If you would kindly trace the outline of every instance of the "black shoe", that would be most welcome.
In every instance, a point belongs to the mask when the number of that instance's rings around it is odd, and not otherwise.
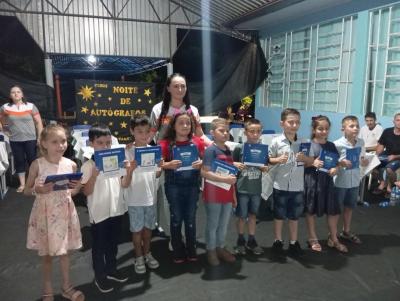
[[[107,279],[110,280],[117,282],[122,283],[126,282],[128,279],[128,277],[120,272],[118,271],[114,271],[116,272],[111,273],[106,276]]]
[[[114,288],[111,283],[107,278],[95,278],[94,282],[96,286],[99,290],[99,291],[103,293],[107,293],[113,291],[114,289]]]
[[[258,245],[255,239],[252,239],[247,242],[246,248],[251,251],[254,255],[260,255],[264,253],[263,249],[259,246]]]
[[[280,255],[283,254],[283,241],[279,240],[278,240],[274,241],[274,242],[272,246],[272,249],[273,253]]]
[[[293,244],[289,244],[289,248],[288,250],[290,255],[294,257],[296,257],[304,255],[304,251],[302,250],[300,245],[298,241],[297,241]]]
[[[195,246],[191,246],[193,247],[187,247],[186,251],[187,255],[187,260],[190,262],[194,262],[198,261],[197,251]]]

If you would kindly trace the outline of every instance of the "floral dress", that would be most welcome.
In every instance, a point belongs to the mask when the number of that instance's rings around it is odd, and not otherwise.
[[[46,256],[44,255],[57,256],[67,254],[68,250],[82,248],[82,241],[79,220],[75,206],[72,200],[70,190],[59,190],[44,194],[37,194],[31,213],[29,221],[27,239],[27,249],[38,250],[39,256]],[[38,159],[39,173],[36,182],[43,180],[49,175],[69,173],[73,173],[73,161],[63,157],[58,164],[50,163],[43,157]]]

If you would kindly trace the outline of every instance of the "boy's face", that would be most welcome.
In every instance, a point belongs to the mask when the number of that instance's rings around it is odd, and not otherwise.
[[[350,120],[346,120],[348,121],[345,121],[342,127],[342,129],[346,138],[355,139],[356,139],[359,133],[359,125],[358,121]]]
[[[244,133],[247,138],[247,142],[252,143],[258,143],[259,140],[262,132],[262,128],[260,124],[249,124],[251,125],[247,126]]]
[[[150,133],[150,126],[148,125],[144,125],[140,126],[136,126],[133,130],[131,128],[131,133],[134,137],[135,139],[135,143],[138,144],[143,145],[147,145]]]
[[[300,126],[300,116],[296,114],[290,114],[288,115],[287,115],[285,120],[280,122],[280,124],[285,134],[294,135],[296,134]]]
[[[104,136],[96,137],[92,142],[91,140],[90,145],[94,148],[95,152],[97,150],[111,149],[112,139],[111,135],[106,135],[108,136]]]
[[[215,142],[224,143],[229,140],[229,129],[228,125],[221,125],[223,124],[217,126],[215,130],[211,130],[210,132],[213,137]]]
[[[376,122],[374,118],[370,117],[366,117],[365,120],[366,125],[367,125],[370,130],[374,129],[374,128],[376,124]]]

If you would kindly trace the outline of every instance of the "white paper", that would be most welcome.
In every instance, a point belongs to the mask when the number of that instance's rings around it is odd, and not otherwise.
[[[360,164],[360,169],[361,177],[365,177],[364,176],[369,174],[372,170],[381,164],[381,162],[378,157],[374,154],[366,153],[364,154],[364,158],[368,160],[369,162],[367,166],[361,166]]]

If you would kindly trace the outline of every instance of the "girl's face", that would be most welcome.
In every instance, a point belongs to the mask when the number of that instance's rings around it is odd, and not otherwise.
[[[46,150],[48,155],[51,156],[57,156],[61,157],[64,153],[67,148],[67,138],[65,132],[61,130],[51,132],[47,135],[46,139],[42,140],[41,143],[42,147]]]
[[[137,145],[142,146],[148,145],[147,144],[150,134],[150,126],[148,125],[143,125],[141,126],[137,126],[132,130],[131,128],[131,132],[134,137],[136,146]]]
[[[171,100],[178,100],[183,101],[184,96],[186,95],[187,89],[186,82],[184,78],[179,76],[176,76],[172,78],[172,79],[169,86],[167,88],[168,91],[171,95]]]
[[[13,87],[10,91],[10,97],[14,103],[17,103],[22,100],[23,96],[23,94],[22,90],[18,87]]]
[[[320,120],[322,121],[318,121],[318,123],[316,127],[313,131],[315,138],[320,139],[327,139],[329,134],[330,127],[328,122],[325,120]]]
[[[191,120],[189,116],[187,115],[182,115],[176,118],[175,127],[176,137],[183,138],[187,138],[191,132]]]

